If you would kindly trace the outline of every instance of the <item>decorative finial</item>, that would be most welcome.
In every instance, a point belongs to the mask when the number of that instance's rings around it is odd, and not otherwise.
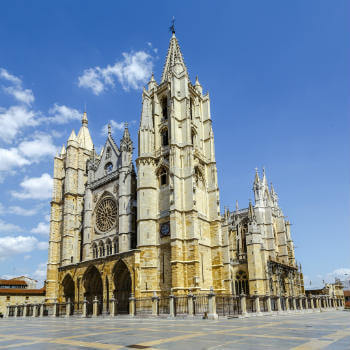
[[[111,135],[111,125],[112,124],[108,123],[108,135]]]
[[[175,20],[174,15],[171,22],[171,26],[169,27],[169,31],[171,31],[173,35],[174,33],[175,35]]]
[[[128,129],[128,122],[125,122],[124,124],[124,128],[127,129]]]
[[[86,124],[87,126],[88,122],[87,115],[86,111],[84,111],[82,119],[82,125]]]

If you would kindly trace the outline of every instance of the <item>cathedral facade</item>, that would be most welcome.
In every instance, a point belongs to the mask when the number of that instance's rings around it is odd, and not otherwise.
[[[246,208],[220,214],[220,202],[209,94],[204,94],[198,79],[192,85],[176,36],[172,34],[160,84],[152,76],[142,95],[142,109],[138,135],[138,155],[135,169],[132,159],[134,149],[127,125],[119,144],[113,139],[110,128],[101,154],[96,153],[88,128],[87,114],[83,115],[81,128],[77,136],[73,131],[64,147],[54,161],[54,187],[51,205],[51,223],[46,288],[46,302],[77,302],[99,300],[102,310],[108,312],[111,299],[117,300],[119,313],[128,312],[130,296],[141,298],[160,296],[214,293],[236,295],[273,295],[296,296],[304,294],[302,273],[296,263],[289,222],[285,220],[274,189],[268,186],[265,173],[260,177],[257,171],[253,186],[255,201]]]

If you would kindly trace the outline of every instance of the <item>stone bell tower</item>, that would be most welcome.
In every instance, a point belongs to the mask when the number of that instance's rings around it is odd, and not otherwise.
[[[138,210],[137,214],[138,226],[138,247],[141,251],[140,272],[140,294],[150,293],[154,291],[165,293],[181,294],[191,291],[195,292],[208,291],[212,285],[216,291],[223,288],[223,268],[221,242],[221,222],[219,196],[209,94],[204,95],[197,77],[194,85],[191,83],[176,36],[173,30],[160,84],[158,85],[153,76],[148,84],[148,90],[144,89],[142,99],[142,112],[138,136],[139,144],[137,164],[138,170],[137,196]]]

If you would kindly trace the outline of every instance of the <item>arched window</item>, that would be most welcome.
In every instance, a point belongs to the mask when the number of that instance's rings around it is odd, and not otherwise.
[[[164,186],[168,184],[168,173],[166,168],[164,167],[162,167],[159,172],[159,182],[160,186]]]
[[[191,97],[190,99],[190,115],[191,121],[193,118],[193,101]]]
[[[113,168],[113,164],[110,162],[106,164],[105,167],[105,173],[108,174],[112,172]]]
[[[113,253],[116,254],[119,252],[119,245],[118,238],[115,238],[113,242]]]
[[[236,275],[235,287],[236,293],[236,294],[240,295],[241,294],[249,295],[249,285],[247,277],[247,274],[243,271],[239,271]]]
[[[111,255],[112,253],[112,244],[110,240],[108,239],[106,243],[106,250],[107,256]]]
[[[99,245],[99,257],[103,257],[105,254],[105,248],[103,242],[100,242]]]
[[[92,250],[93,254],[93,258],[96,259],[98,256],[98,249],[96,244],[94,242]]]
[[[168,129],[165,128],[161,133],[161,142],[162,146],[168,146],[169,142],[168,137]]]
[[[168,119],[168,113],[167,106],[168,104],[167,97],[164,97],[162,100],[162,113],[163,117],[165,120]]]

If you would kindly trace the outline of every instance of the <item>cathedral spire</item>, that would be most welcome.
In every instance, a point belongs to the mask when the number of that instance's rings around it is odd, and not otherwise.
[[[255,168],[255,174],[254,185],[255,185],[261,182],[260,181],[260,180],[258,172],[258,168]]]
[[[91,137],[88,127],[88,122],[86,110],[83,114],[82,121],[82,125],[77,136],[77,140],[82,148],[92,151],[93,147],[93,143]]]
[[[170,40],[168,51],[165,63],[163,70],[161,82],[162,83],[168,80],[171,74],[173,66],[176,64],[181,64],[183,67],[189,80],[187,70],[181,51],[179,44],[175,35],[175,31],[172,31],[172,36]]]

